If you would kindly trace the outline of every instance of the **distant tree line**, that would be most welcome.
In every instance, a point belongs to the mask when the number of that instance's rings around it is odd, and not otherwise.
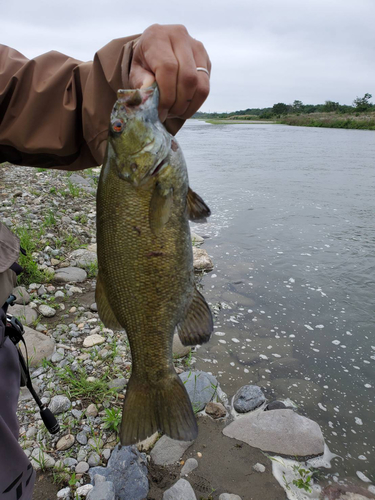
[[[299,100],[295,100],[293,104],[277,103],[268,108],[249,108],[229,113],[211,113],[197,112],[193,118],[219,118],[266,119],[270,119],[275,117],[279,117],[291,114],[308,114],[326,112],[341,114],[362,113],[375,111],[375,105],[369,101],[373,96],[369,93],[365,93],[364,97],[356,97],[351,105],[343,105],[338,102],[328,100],[323,104],[304,104]]]

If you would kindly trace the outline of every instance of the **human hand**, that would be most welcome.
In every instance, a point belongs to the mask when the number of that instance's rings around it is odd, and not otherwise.
[[[133,88],[142,88],[149,87],[156,80],[160,90],[159,113],[160,120],[164,122],[167,118],[189,119],[200,107],[208,96],[210,86],[209,75],[203,71],[197,71],[197,67],[205,68],[211,73],[211,63],[203,44],[191,37],[183,25],[162,25],[154,24],[145,30],[135,44],[130,71],[130,83]]]

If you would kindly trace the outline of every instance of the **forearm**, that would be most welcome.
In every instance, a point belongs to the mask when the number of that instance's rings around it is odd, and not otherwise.
[[[91,167],[101,164],[104,157],[110,112],[116,99],[116,93],[119,88],[129,87],[128,77],[132,55],[133,42],[139,35],[112,41],[96,53],[93,62],[84,63],[57,52],[50,52],[31,60],[14,50],[0,45],[0,162],[8,161],[15,164],[76,170]]]

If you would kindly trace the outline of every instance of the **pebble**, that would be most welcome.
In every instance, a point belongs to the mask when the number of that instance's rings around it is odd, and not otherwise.
[[[98,304],[94,303],[90,305],[90,310],[94,312],[97,312],[97,305]]]
[[[119,392],[125,388],[127,384],[127,380],[124,378],[118,378],[113,380],[108,383],[108,387],[111,389],[115,389],[117,393],[118,392]]]
[[[261,473],[265,472],[266,468],[263,464],[258,463],[256,464],[252,467],[255,472],[259,472]]]
[[[59,291],[56,291],[54,296],[56,297],[54,298],[64,298],[65,295],[64,294],[62,291],[58,290]]]
[[[205,412],[213,418],[216,419],[225,417],[227,413],[225,407],[220,403],[210,402],[206,405]]]
[[[240,388],[235,395],[234,400],[234,408],[237,412],[242,413],[246,413],[255,409],[262,405],[266,400],[264,395],[260,387],[252,385],[247,385]]]
[[[75,459],[71,457],[66,457],[63,462],[66,467],[72,467],[76,465],[77,465],[78,461]]]
[[[15,303],[17,304],[26,305],[30,303],[30,296],[27,291],[25,287],[21,286],[17,286],[19,287],[14,288],[12,292],[12,294],[16,296],[16,300]]]
[[[186,371],[179,375],[190,398],[194,411],[200,411],[204,409],[207,403],[211,401],[216,392],[216,388],[218,384],[216,378],[209,374],[202,371]]]
[[[197,460],[193,458],[188,458],[190,459],[187,459],[184,465],[181,470],[180,474],[181,476],[189,474],[191,472],[198,467],[198,462]]]
[[[98,414],[98,410],[95,404],[94,405],[93,403],[89,405],[86,410],[86,414],[87,416],[96,417]]]
[[[71,406],[71,401],[65,396],[59,395],[53,397],[49,405],[49,408],[53,414],[59,414],[65,412],[69,410]]]
[[[237,495],[234,494],[224,493],[219,496],[219,500],[241,500],[241,497]]]
[[[85,432],[81,431],[76,435],[76,439],[78,443],[82,445],[86,445],[88,441],[87,434]]]
[[[63,268],[59,268],[54,277],[55,281],[61,283],[77,282],[81,282],[85,281],[87,277],[87,273],[83,269],[76,267],[67,267]]]
[[[89,466],[91,467],[95,467],[95,466],[99,465],[100,461],[100,456],[98,453],[94,452],[92,452],[89,456],[87,461]]]
[[[86,347],[90,347],[101,344],[104,342],[105,342],[105,338],[103,336],[96,334],[86,337],[83,343],[83,346]]]
[[[90,491],[94,488],[94,486],[90,484],[86,484],[77,488],[76,493],[78,496],[79,497],[86,497]]]
[[[75,472],[78,474],[81,474],[86,473],[89,469],[89,465],[87,462],[83,461],[82,461],[78,463],[75,468]]]
[[[73,435],[72,434],[68,434],[59,439],[59,440],[56,445],[56,449],[59,451],[63,451],[68,449],[74,445],[75,439]]]
[[[39,308],[39,312],[45,317],[52,317],[56,315],[56,310],[53,308],[47,305],[40,305]]]
[[[184,479],[180,479],[180,480],[176,482],[173,486],[164,492],[163,496],[163,500],[196,500],[196,496],[192,487],[188,481]]]
[[[70,487],[65,487],[57,492],[57,498],[60,499],[68,499],[70,498],[70,494],[71,490]]]

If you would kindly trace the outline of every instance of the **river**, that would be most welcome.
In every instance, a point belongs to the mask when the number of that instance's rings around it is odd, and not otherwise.
[[[196,367],[214,373],[230,397],[244,384],[258,384],[264,389],[269,400],[290,398],[298,407],[299,412],[320,423],[330,451],[340,456],[332,462],[331,473],[341,478],[354,476],[359,470],[375,482],[375,320],[375,132],[367,131],[309,128],[267,124],[213,125],[190,119],[177,136],[187,159],[191,187],[204,198],[213,212],[207,223],[192,226],[197,233],[207,237],[204,246],[214,261],[215,269],[203,278],[203,293],[209,302],[220,309],[215,321],[215,331],[209,343],[196,352]]]

